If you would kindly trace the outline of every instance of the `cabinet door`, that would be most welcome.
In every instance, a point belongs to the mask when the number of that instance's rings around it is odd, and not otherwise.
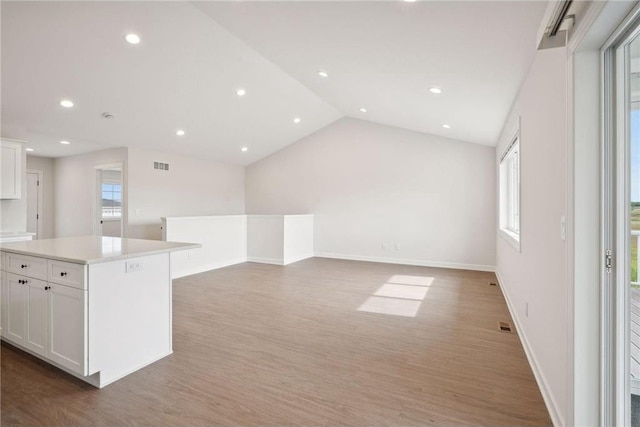
[[[48,283],[49,289],[49,347],[48,358],[53,361],[81,375],[86,375],[87,335],[86,307],[87,297],[87,291],[81,290],[58,284]]]
[[[47,291],[48,287],[46,282],[28,278],[22,278],[26,282],[27,298],[27,325],[24,345],[32,351],[43,356],[47,357],[48,319],[48,298],[49,294]]]
[[[22,283],[23,277],[16,275],[6,273],[5,278],[6,285],[5,289],[6,303],[6,322],[4,332],[4,337],[18,344],[23,345],[25,339],[27,319],[26,315],[27,309],[27,286]]]
[[[22,143],[4,140],[0,141],[0,199],[21,199],[22,170]]]

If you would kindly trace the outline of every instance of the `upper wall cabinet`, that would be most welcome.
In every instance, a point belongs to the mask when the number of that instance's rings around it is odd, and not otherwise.
[[[0,199],[21,199],[22,174],[22,142],[2,139],[0,142]]]

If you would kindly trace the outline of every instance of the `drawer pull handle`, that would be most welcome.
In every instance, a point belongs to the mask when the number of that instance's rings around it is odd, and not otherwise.
[[[26,280],[18,280],[18,283],[22,284],[26,284],[29,282]]]
[[[22,264],[21,267],[23,269],[28,267],[28,265]]]
[[[49,286],[45,286],[44,288],[45,290],[49,290],[52,288]]]
[[[61,271],[60,276],[63,277],[67,275],[67,272],[62,272]]]
[[[23,280],[19,279],[18,282],[19,284],[23,284],[25,282]]]

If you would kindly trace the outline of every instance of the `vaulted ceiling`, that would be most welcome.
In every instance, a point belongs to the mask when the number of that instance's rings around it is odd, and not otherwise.
[[[348,2],[291,1],[171,2],[13,2],[1,2],[1,76],[2,136],[28,141],[35,154],[56,157],[118,146],[158,149],[239,164],[254,162],[345,116],[352,117],[481,144],[494,145],[507,114],[534,56],[537,30],[547,2],[500,1]],[[142,41],[134,46],[124,40],[128,33],[137,33]],[[74,101],[71,109],[59,106],[63,98]],[[432,87],[442,90],[439,95],[429,92]],[[245,89],[245,96],[237,96],[238,89]]]

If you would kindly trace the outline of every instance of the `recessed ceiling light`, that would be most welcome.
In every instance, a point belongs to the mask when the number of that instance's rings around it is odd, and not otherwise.
[[[316,73],[320,76],[325,78],[328,77],[328,73],[325,71],[321,70]]]
[[[33,152],[36,151],[32,148],[26,148],[25,151],[29,152]]]
[[[446,129],[450,129],[452,127],[448,124],[443,124],[442,127]]]
[[[242,146],[241,151],[244,152],[248,151],[248,148],[247,147],[243,147]]]
[[[441,94],[442,92],[442,90],[440,88],[436,87],[432,87],[428,90],[432,93],[437,94]]]
[[[70,108],[73,107],[74,103],[70,100],[65,99],[60,101],[60,105],[66,108]]]
[[[180,136],[184,136],[185,135],[185,131],[181,129],[176,131],[176,135]]]
[[[236,93],[239,96],[244,96],[246,94],[246,90],[242,88],[241,88],[237,90]]]
[[[65,140],[61,140],[63,141],[60,141],[60,144],[66,145],[70,145],[70,142]]]
[[[299,117],[295,117],[297,118],[294,118],[293,122],[296,123],[296,124],[301,122],[301,119]]]
[[[364,108],[360,108],[360,110],[362,113],[366,113],[367,111],[367,109],[363,107]]]
[[[140,38],[137,34],[131,33],[129,34],[127,34],[125,38],[127,42],[134,45],[140,43]]]

